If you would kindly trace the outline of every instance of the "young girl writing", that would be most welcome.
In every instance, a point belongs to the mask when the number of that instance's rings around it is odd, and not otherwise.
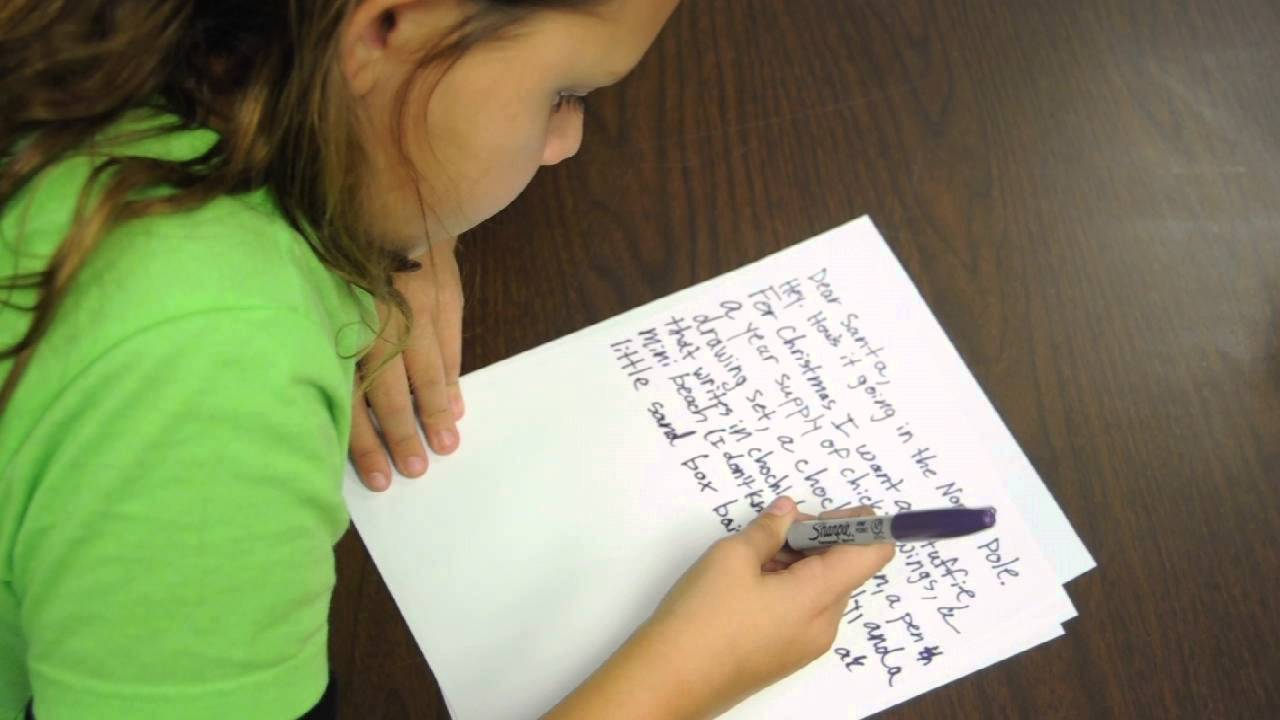
[[[637,63],[673,10],[676,0],[10,0],[0,7],[0,514],[0,718],[295,718],[327,709],[326,617],[333,580],[332,545],[348,526],[338,488],[348,449],[372,490],[387,485],[386,452],[407,476],[424,472],[427,456],[416,437],[419,419],[437,453],[456,449],[462,403],[456,389],[461,314],[452,239],[509,204],[537,170],[575,154],[581,139],[582,95],[618,81]],[[780,550],[796,505],[781,497],[742,532],[713,545],[609,661],[548,713],[553,718],[686,718],[710,716],[804,665],[828,649],[849,593],[887,561],[892,549],[843,547],[806,557]],[[374,431],[366,391],[387,445]]]

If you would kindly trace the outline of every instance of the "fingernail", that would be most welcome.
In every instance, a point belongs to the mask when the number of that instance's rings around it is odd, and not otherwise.
[[[461,420],[465,412],[465,406],[460,393],[455,392],[452,395],[449,402],[451,411],[455,421]]]
[[[767,506],[765,512],[775,515],[785,515],[788,511],[788,500],[787,496],[778,496]]]
[[[409,457],[405,462],[406,473],[411,476],[417,476],[425,472],[426,466],[426,462],[422,457]]]
[[[432,433],[432,444],[437,453],[447,454],[455,450],[458,444],[458,435],[456,431],[452,429],[443,429]]]
[[[385,475],[380,472],[373,472],[367,477],[368,483],[374,490],[385,490],[388,486],[388,481]]]

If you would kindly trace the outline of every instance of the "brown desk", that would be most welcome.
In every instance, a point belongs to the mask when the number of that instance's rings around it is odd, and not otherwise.
[[[578,158],[543,174],[509,210],[464,240],[462,255],[468,300],[465,367],[472,370],[731,269],[861,214],[870,213],[1100,565],[1069,588],[1081,614],[1062,638],[881,714],[882,718],[1280,718],[1280,296],[1280,5],[1274,0],[687,0],[630,79],[589,99],[585,148]],[[352,532],[339,547],[339,581],[333,608],[333,658],[346,718],[446,718],[433,677],[358,539]],[[494,672],[520,672],[494,657]]]

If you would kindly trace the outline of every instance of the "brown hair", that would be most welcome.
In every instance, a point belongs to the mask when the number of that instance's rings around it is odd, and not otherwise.
[[[0,304],[33,313],[27,332],[14,344],[0,350],[0,359],[15,360],[0,390],[1,413],[72,281],[90,253],[113,227],[130,219],[194,208],[218,196],[267,188],[283,214],[328,268],[411,320],[408,305],[392,284],[392,272],[404,268],[407,259],[376,247],[367,237],[355,172],[365,160],[337,67],[339,30],[357,0],[6,0],[0,7],[0,213],[34,177],[74,149],[81,148],[129,111],[150,106],[176,115],[184,127],[215,127],[221,139],[203,156],[180,162],[106,154],[97,164],[80,196],[71,228],[43,271],[0,278]],[[474,7],[437,45],[424,49],[417,70],[438,64],[444,71],[470,47],[503,31],[541,8],[584,6],[591,0],[463,0]],[[35,290],[37,300],[32,307],[17,306],[9,297],[18,289]],[[168,193],[139,195],[140,189],[169,188]],[[407,87],[400,92],[402,118]]]

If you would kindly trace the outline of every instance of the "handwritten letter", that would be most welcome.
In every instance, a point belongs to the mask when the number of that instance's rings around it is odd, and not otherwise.
[[[870,714],[1060,634],[1061,623],[1075,614],[1060,584],[1093,563],[871,223],[864,218],[747,267],[466,377],[468,439],[459,455],[438,460],[429,479],[397,482],[386,495],[370,495],[349,476],[346,490],[353,518],[459,718],[520,717],[551,706],[601,662],[651,610],[670,584],[715,538],[738,532],[777,495],[790,495],[809,513],[867,505],[882,513],[932,507],[994,505],[998,527],[963,540],[900,544],[894,562],[849,597],[835,645],[824,658],[731,711],[730,718],[786,718],[821,711],[851,718]]]

